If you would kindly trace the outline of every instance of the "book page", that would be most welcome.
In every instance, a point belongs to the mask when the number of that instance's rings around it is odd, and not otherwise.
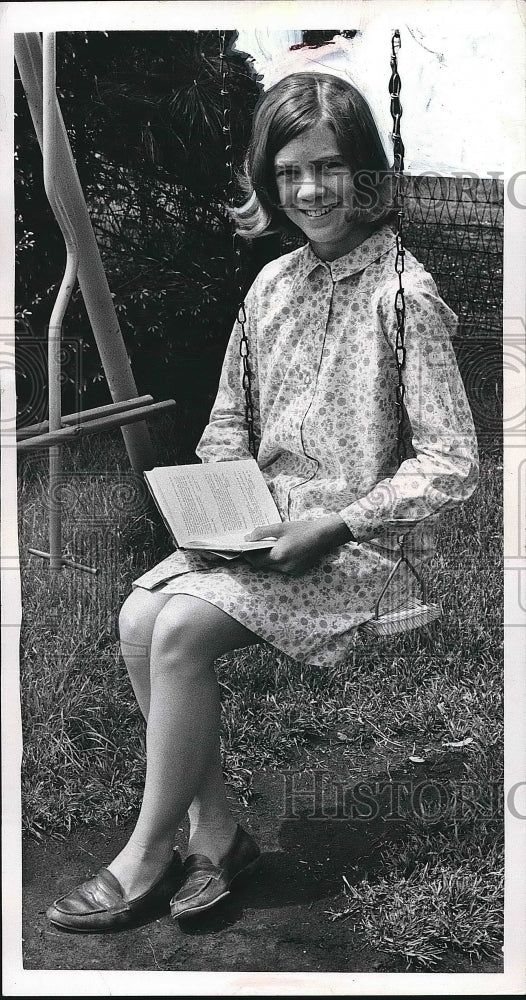
[[[220,553],[225,556],[230,552],[236,553],[267,548],[271,548],[276,540],[276,536],[272,536],[254,541],[246,541],[245,538],[246,531],[229,533],[222,535],[211,536],[197,539],[187,539],[183,547],[189,549],[206,549],[211,551],[220,550]]]
[[[161,512],[180,546],[185,548],[189,542],[194,549],[202,542],[208,547],[254,547],[259,543],[244,543],[244,535],[258,526],[282,520],[255,459],[237,461],[180,466],[161,467],[144,473]]]

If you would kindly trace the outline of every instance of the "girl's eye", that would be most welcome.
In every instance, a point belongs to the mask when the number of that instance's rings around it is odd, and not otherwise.
[[[342,170],[346,169],[346,165],[343,160],[335,159],[336,160],[326,161],[324,165],[325,169],[332,170]]]
[[[288,179],[297,177],[299,172],[297,167],[293,165],[283,166],[276,169],[275,175],[277,179],[284,178]]]

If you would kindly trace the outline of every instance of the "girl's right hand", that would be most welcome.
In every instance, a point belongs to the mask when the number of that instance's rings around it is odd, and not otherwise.
[[[244,552],[244,557],[255,569],[266,569],[292,576],[298,576],[312,567],[321,556],[353,539],[350,529],[338,514],[332,514],[322,517],[304,521],[284,522],[255,529],[245,540],[257,540],[274,534],[278,540],[270,550]]]

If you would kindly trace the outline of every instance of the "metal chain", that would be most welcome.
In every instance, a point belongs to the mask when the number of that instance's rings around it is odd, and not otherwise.
[[[234,256],[234,274],[238,296],[237,320],[241,331],[239,349],[243,367],[242,383],[245,399],[245,419],[247,427],[249,450],[255,459],[257,451],[254,429],[254,408],[252,392],[252,373],[249,354],[249,344],[246,332],[247,318],[245,308],[243,287],[242,251],[238,244],[238,236],[234,233],[232,237]],[[227,174],[227,198],[229,203],[233,208],[236,189],[231,123],[231,102],[229,86],[231,71],[226,55],[226,31],[219,31],[222,111],[222,126]]]
[[[406,455],[403,431],[405,386],[403,380],[403,373],[406,361],[405,334],[405,325],[406,311],[404,289],[402,280],[405,253],[404,242],[404,157],[405,151],[400,132],[400,122],[402,115],[402,106],[400,101],[401,81],[398,69],[397,53],[401,46],[400,32],[397,28],[392,34],[391,74],[389,89],[391,100],[390,108],[393,121],[392,137],[394,150],[393,187],[393,198],[397,213],[395,270],[398,276],[398,286],[395,296],[394,305],[396,317],[396,332],[395,355],[398,379],[396,390],[396,401],[398,426],[397,453],[399,465],[405,460]]]
[[[400,32],[397,28],[392,35],[391,74],[389,85],[393,123],[394,170],[393,198],[397,211],[396,251],[395,268],[399,281],[394,303],[397,327],[396,332],[395,355],[398,379],[396,390],[397,419],[398,423],[397,453],[399,465],[406,458],[403,431],[405,386],[402,378],[406,360],[405,335],[405,298],[402,277],[404,270],[404,159],[405,149],[401,138],[400,125],[402,107],[400,99],[401,81],[398,69],[397,53],[401,46]],[[235,275],[239,298],[237,319],[241,329],[240,352],[243,363],[242,385],[245,395],[245,419],[247,424],[249,447],[252,454],[256,456],[256,445],[254,431],[254,410],[252,394],[252,375],[249,357],[249,345],[246,333],[246,315],[243,292],[241,258],[242,251],[237,244],[237,238],[234,233],[233,244],[235,259]],[[234,205],[235,181],[231,127],[231,104],[229,87],[230,67],[225,53],[226,41],[226,32],[222,29],[219,33],[220,39],[220,60],[222,108],[222,129],[225,147],[225,159],[228,173],[227,194],[230,205]]]

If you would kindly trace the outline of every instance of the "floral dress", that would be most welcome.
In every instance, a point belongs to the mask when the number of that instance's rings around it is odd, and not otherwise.
[[[395,270],[395,236],[385,225],[349,253],[328,263],[319,259],[308,244],[265,265],[246,296],[247,331],[250,347],[258,462],[283,520],[313,519],[338,511],[355,538],[320,557],[311,569],[296,577],[251,567],[244,559],[211,564],[196,553],[176,551],[132,584],[161,593],[193,595],[219,607],[263,639],[300,661],[331,666],[346,657],[356,627],[373,617],[376,602],[399,551],[397,538],[404,533],[406,550],[416,567],[432,555],[437,516],[474,492],[478,474],[477,444],[473,420],[450,340],[457,317],[439,297],[433,279],[408,251],[403,278],[406,304],[405,344],[407,349],[404,376],[408,456],[398,468],[394,299],[399,280]],[[249,458],[241,382],[240,331],[237,321],[227,349],[215,403],[196,452],[203,462]],[[385,596],[387,610],[404,602],[411,591],[412,576],[404,569]]]

